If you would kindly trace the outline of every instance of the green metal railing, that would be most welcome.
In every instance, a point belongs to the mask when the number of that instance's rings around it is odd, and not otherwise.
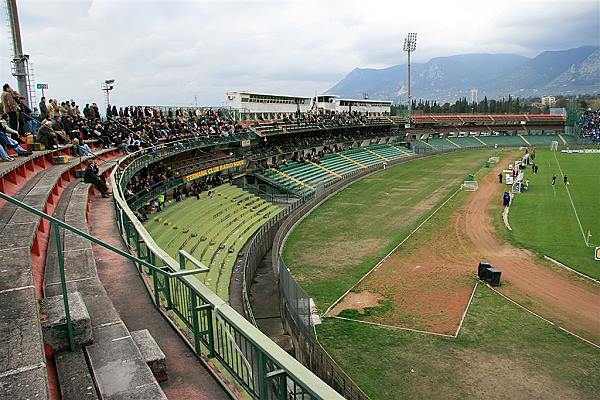
[[[89,240],[113,252],[131,260],[135,263],[146,267],[155,273],[157,268],[152,264],[148,262],[112,246],[95,237],[56,218],[38,210],[0,191],[0,198],[41,218],[50,222],[52,230],[54,231],[58,264],[59,268],[60,281],[64,307],[69,345],[71,351],[75,350],[74,332],[71,318],[65,274],[65,262],[62,241],[59,228],[63,228]],[[183,276],[199,273],[208,272],[208,268],[199,261],[185,251],[180,250],[180,256],[179,271],[175,272],[163,271],[159,272],[170,277]],[[198,267],[197,269],[189,270],[184,269],[188,260]]]
[[[261,400],[280,399],[342,399],[344,398],[272,341],[202,283],[184,270],[186,259],[199,266],[197,260],[192,260],[183,252],[178,263],[156,244],[128,206],[122,192],[133,175],[142,168],[158,159],[157,151],[151,152],[140,151],[132,154],[119,162],[111,174],[117,223],[120,233],[130,248],[138,257],[128,256],[136,264],[141,274],[150,281],[150,288],[155,305],[165,311],[191,340],[197,355],[213,359],[233,377],[237,383],[250,397]],[[203,268],[199,268],[192,273],[204,272]],[[169,149],[163,149],[166,154]]]

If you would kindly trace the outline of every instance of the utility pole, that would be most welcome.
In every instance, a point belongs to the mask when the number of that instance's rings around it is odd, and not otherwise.
[[[416,47],[416,43],[417,33],[407,33],[409,34],[405,37],[403,50],[407,52],[408,60],[407,66],[408,74],[408,115],[410,119],[412,108],[411,83],[411,63],[410,58],[411,52],[415,51]]]
[[[23,54],[23,50],[20,29],[16,0],[6,0],[7,11],[12,37],[13,56],[12,65],[12,75],[16,77],[18,86],[18,93],[26,99],[26,103],[32,108],[32,104],[30,104],[30,97],[28,81],[28,65],[29,55]]]

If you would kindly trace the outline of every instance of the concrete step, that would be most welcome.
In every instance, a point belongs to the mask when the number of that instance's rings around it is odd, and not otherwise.
[[[166,361],[165,355],[156,342],[150,333],[148,329],[142,329],[144,330],[132,331],[131,335],[140,352],[142,355],[157,381],[162,382],[168,380]]]
[[[42,316],[42,330],[44,343],[54,351],[69,350],[69,340],[63,296],[58,296],[46,297],[42,302],[41,312]],[[92,327],[90,317],[80,292],[70,292],[68,296],[70,315],[74,337],[75,346],[79,347],[87,345],[93,342]]]
[[[62,400],[97,400],[98,396],[96,390],[93,380],[89,372],[83,349],[80,349],[74,352],[64,351],[55,354],[55,360],[60,388],[62,397]]]

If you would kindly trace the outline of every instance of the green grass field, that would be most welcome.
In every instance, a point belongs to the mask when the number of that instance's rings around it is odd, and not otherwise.
[[[372,399],[546,399],[550,398],[595,399],[600,396],[600,382],[596,372],[600,370],[600,350],[527,313],[483,285],[479,285],[459,335],[456,339],[381,327],[326,317],[316,328],[319,340],[340,366]],[[456,176],[460,182],[466,170],[475,171],[489,154],[482,152],[468,152],[415,161],[375,175],[351,186],[322,205],[295,230],[285,248],[286,262],[308,293],[316,298],[317,305],[329,305],[366,272],[433,209],[432,204],[423,205],[423,199],[431,199],[443,178],[439,170],[462,170]],[[403,245],[401,253],[407,256],[426,246],[435,246],[436,232],[442,232],[453,222],[453,216],[468,195],[464,192],[456,196]],[[411,182],[404,207],[384,202],[385,194],[401,187],[404,180]],[[389,239],[380,244],[379,253],[370,252],[361,245],[363,239]],[[368,308],[363,316],[349,310],[341,314],[364,320],[367,314],[383,311],[390,305],[385,303],[377,307]],[[326,249],[341,240],[351,241],[328,255]],[[437,205],[453,190],[446,186],[444,195],[435,196]],[[378,220],[373,225],[366,223],[370,219]],[[413,188],[426,187],[425,193]],[[322,259],[320,263],[314,258],[318,254]],[[416,206],[421,217],[414,215]],[[411,223],[403,223],[410,215]]]
[[[180,202],[171,202],[163,211],[152,214],[150,219],[144,224],[146,229],[160,247],[176,260],[179,260],[178,250],[184,249],[211,269],[207,274],[193,275],[225,300],[229,299],[229,284],[237,254],[252,235],[270,218],[281,212],[280,208],[233,185],[223,185],[214,189],[215,196],[208,198],[207,193],[202,193],[200,201],[193,197],[187,198]]]
[[[600,261],[594,261],[594,248],[586,246],[585,237],[591,232],[590,244],[600,245],[600,154],[568,154],[538,149],[535,162],[539,165],[539,173],[534,176],[529,168],[526,172],[526,176],[530,181],[529,190],[515,198],[510,210],[509,221],[514,232],[503,234],[519,247],[531,248],[541,256],[548,255],[572,268],[596,279],[600,279]],[[568,189],[571,195],[573,206],[562,180],[561,169],[569,178]],[[557,175],[557,183],[553,188],[551,181],[553,175]],[[581,224],[579,225],[574,208]]]
[[[317,307],[322,311],[338,298],[402,240],[416,226],[456,190],[468,174],[477,171],[494,152],[486,150],[445,154],[412,161],[380,172],[354,183],[328,200],[311,213],[291,234],[284,248],[284,260],[296,279],[315,300]]]
[[[376,327],[353,322],[327,318],[317,328],[319,340],[340,366],[374,400],[411,399],[597,399],[600,394],[600,351],[552,326],[518,308],[484,286],[479,285],[459,337],[454,339]]]

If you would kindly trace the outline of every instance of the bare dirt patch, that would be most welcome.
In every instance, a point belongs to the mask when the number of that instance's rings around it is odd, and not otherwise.
[[[375,307],[379,306],[384,297],[380,294],[367,291],[360,292],[351,292],[331,310],[332,315],[338,315],[345,310],[356,310],[360,313],[363,314],[366,308]]]
[[[369,317],[369,321],[391,325],[446,334],[454,334],[469,300],[474,285],[473,268],[477,260],[472,257],[465,256],[463,252],[469,248],[469,243],[455,236],[453,227],[456,221],[462,217],[458,212],[452,216],[451,223],[432,232],[430,241],[416,250],[408,253],[400,249],[394,253],[387,259],[368,277],[358,286],[359,290],[366,290],[381,294],[391,301],[392,307]]]

